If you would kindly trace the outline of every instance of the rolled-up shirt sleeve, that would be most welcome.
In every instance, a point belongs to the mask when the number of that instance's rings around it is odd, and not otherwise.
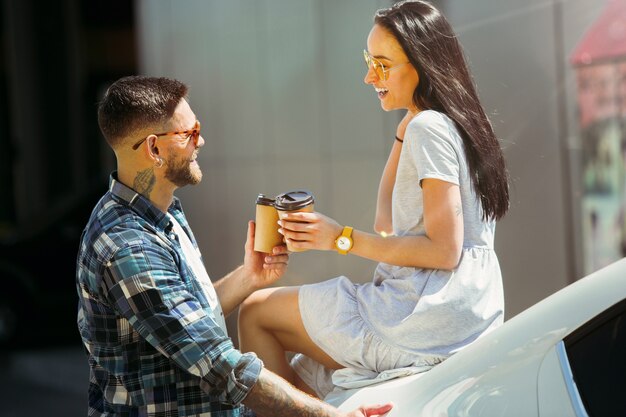
[[[243,354],[234,348],[231,340],[219,326],[210,307],[204,307],[189,289],[190,283],[184,281],[170,252],[160,247],[138,244],[119,249],[105,266],[103,285],[110,302],[129,323],[135,331],[159,352],[174,362],[179,367],[189,373],[201,378],[200,386],[202,390],[217,397],[222,401],[237,405],[245,398],[256,382],[262,368],[262,362],[252,353]]]

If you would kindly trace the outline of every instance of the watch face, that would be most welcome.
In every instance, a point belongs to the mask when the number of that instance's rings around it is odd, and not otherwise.
[[[350,249],[351,245],[351,242],[349,238],[344,236],[342,236],[337,239],[337,244],[338,248],[342,250],[346,250]]]

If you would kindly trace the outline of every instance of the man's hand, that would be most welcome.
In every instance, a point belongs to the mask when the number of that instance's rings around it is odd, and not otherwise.
[[[363,417],[378,416],[382,416],[388,412],[393,408],[393,404],[389,403],[381,405],[362,406],[355,410],[347,414],[346,417]]]
[[[289,256],[285,245],[275,246],[271,255],[254,251],[255,227],[255,222],[249,220],[248,225],[247,239],[245,245],[245,252],[243,270],[244,275],[250,280],[250,284],[254,289],[258,289],[266,287],[272,284],[282,277],[287,268]]]
[[[357,409],[347,413],[342,412],[322,401],[300,391],[279,376],[263,368],[257,381],[243,402],[248,407],[260,415],[278,417],[367,417],[382,416],[394,406],[390,403],[382,405],[362,406]]]
[[[286,271],[288,260],[288,253],[285,245],[274,247],[271,255],[254,251],[255,222],[249,221],[248,226],[247,239],[245,245],[244,263],[221,279],[214,283],[217,294],[225,316],[231,313],[245,298],[258,289],[263,288],[277,281]]]

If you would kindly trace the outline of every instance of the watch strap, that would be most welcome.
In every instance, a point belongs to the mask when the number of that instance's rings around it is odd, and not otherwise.
[[[347,226],[345,226],[342,231],[341,235],[337,238],[335,242],[335,246],[338,252],[343,255],[347,255],[348,252],[352,249],[353,243],[352,238],[351,236],[353,231],[353,227]],[[337,241],[337,240],[342,237],[347,237],[351,242],[351,247],[346,250],[342,249],[338,246]]]

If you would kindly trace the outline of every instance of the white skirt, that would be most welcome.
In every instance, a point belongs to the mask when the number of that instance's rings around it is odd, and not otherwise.
[[[360,313],[358,304],[356,300],[356,291],[358,286],[374,284],[354,284],[344,275],[324,282],[302,286],[299,291],[299,304],[300,312],[305,329],[315,344],[337,362],[346,367],[369,370],[377,372],[416,365],[423,365],[423,359],[413,353],[402,350],[387,343],[368,325]]]

